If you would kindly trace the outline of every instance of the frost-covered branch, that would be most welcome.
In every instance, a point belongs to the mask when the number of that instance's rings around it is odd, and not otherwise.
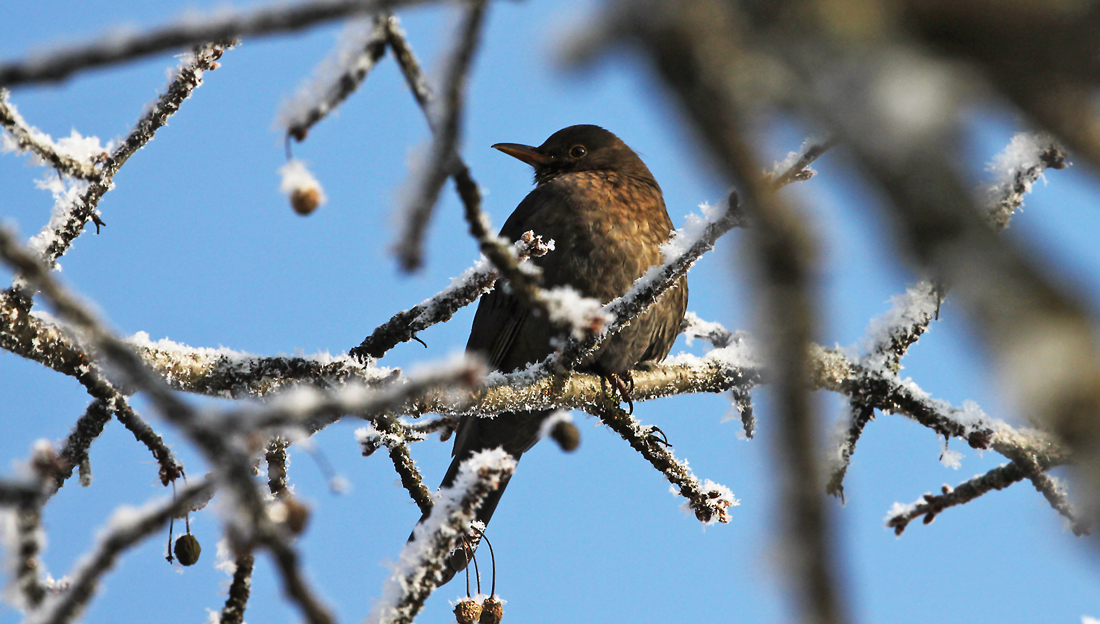
[[[11,143],[4,141],[4,151],[11,149],[30,152],[65,175],[86,180],[96,178],[100,173],[95,169],[96,164],[106,158],[107,154],[94,137],[86,138],[82,137],[74,131],[71,137],[56,142],[48,135],[29,125],[9,101],[10,93],[4,89],[0,89],[0,125],[11,135]]]
[[[903,356],[928,328],[931,321],[937,318],[947,289],[942,283],[923,280],[906,289],[906,294],[892,298],[892,309],[870,323],[863,339],[861,364],[869,368],[872,375],[880,371],[889,376],[897,373]],[[987,222],[998,233],[1007,227],[1014,212],[1022,206],[1024,197],[1047,168],[1062,169],[1068,165],[1064,151],[1048,137],[1019,132],[988,168],[999,179],[987,189]],[[864,399],[865,395],[873,392],[872,383],[864,383],[852,394],[851,413],[847,430],[838,444],[838,457],[827,486],[827,492],[843,498],[843,481],[857,442],[866,424],[873,419],[874,409]]]
[[[432,297],[409,309],[398,313],[388,321],[374,330],[358,347],[352,349],[349,354],[360,359],[367,357],[378,359],[397,344],[415,339],[416,334],[435,324],[449,320],[456,311],[473,302],[493,288],[499,275],[498,269],[492,263],[482,260],[454,279],[449,286]],[[552,249],[538,236],[529,231],[512,247],[516,260],[520,262],[530,257],[541,257]]]
[[[311,127],[334,110],[361,85],[372,69],[383,57],[386,49],[387,33],[386,22],[394,18],[384,11],[370,19],[356,19],[348,25],[334,52],[315,69],[313,78],[298,88],[297,92],[280,107],[277,122],[287,135],[300,142],[304,141]]]
[[[494,449],[477,453],[464,462],[452,487],[441,490],[429,517],[416,526],[413,539],[406,544],[384,589],[382,598],[376,603],[368,621],[372,624],[406,624],[411,623],[427,598],[440,582],[446,558],[457,545],[457,540],[469,532],[477,510],[486,496],[499,487],[515,471],[515,460],[502,449]]]
[[[370,418],[401,412],[413,411],[425,405],[432,398],[455,409],[462,409],[468,402],[467,394],[481,382],[486,372],[485,364],[477,357],[464,356],[444,362],[425,366],[409,375],[397,378],[380,388],[351,384],[323,391],[306,386],[278,395],[263,405],[227,411],[214,418],[220,422],[220,430],[224,433],[234,432],[243,433],[282,427],[300,428],[311,434],[348,415]]]
[[[785,160],[776,164],[771,173],[771,183],[774,190],[782,188],[794,182],[809,180],[816,173],[808,167],[818,158],[840,141],[835,136],[821,139],[813,138],[806,139],[800,149],[789,153]]]
[[[428,119],[429,124],[434,123],[429,109],[433,98],[431,88],[416,56],[408,42],[405,32],[401,29],[399,20],[394,16],[385,23],[388,44],[392,50],[408,86],[411,92]]]
[[[90,179],[85,190],[78,196],[73,195],[70,201],[60,202],[46,227],[31,240],[30,246],[40,254],[49,267],[54,268],[59,257],[66,252],[74,239],[81,234],[88,220],[98,220],[97,206],[103,195],[112,188],[114,175],[135,152],[151,140],[156,131],[165,125],[168,119],[202,82],[203,73],[217,68],[217,61],[225,50],[233,46],[236,42],[224,41],[200,46],[184,58],[163,94],[148,107],[131,132],[108,156],[96,176]]]
[[[1056,511],[1065,518],[1071,529],[1076,536],[1089,535],[1093,524],[1070,503],[1066,489],[1062,482],[1046,472],[1038,471],[1031,471],[1028,475],[1036,490],[1040,492],[1052,507]]]
[[[313,385],[322,388],[337,386],[353,381],[370,386],[379,385],[392,379],[399,374],[398,370],[377,367],[346,356],[331,356],[325,353],[304,357],[276,356],[259,356],[224,348],[189,347],[166,339],[151,341],[146,333],[141,332],[126,340],[150,367],[159,373],[171,388],[181,391],[225,398],[254,398],[268,395],[293,383]]]
[[[24,275],[30,284],[38,288],[60,317],[74,327],[104,360],[116,368],[127,383],[146,393],[164,417],[182,430],[215,468],[215,474],[219,484],[229,490],[235,507],[233,536],[247,547],[251,543],[260,543],[270,550],[277,563],[288,595],[297,602],[313,624],[331,623],[331,617],[309,588],[296,565],[297,555],[286,543],[286,536],[267,516],[264,505],[251,478],[251,460],[224,427],[225,420],[216,420],[213,425],[200,418],[192,408],[172,393],[157,374],[146,366],[130,346],[115,336],[80,302],[60,284],[32,252],[20,246],[8,230],[0,228],[0,258]]]
[[[361,447],[364,456],[369,456],[382,446],[386,447],[403,486],[408,492],[423,514],[429,514],[433,505],[430,492],[424,484],[423,478],[409,454],[408,442],[424,440],[427,436],[409,428],[394,418],[378,419],[377,425],[370,423],[365,427],[356,430],[356,438]]]
[[[407,271],[416,270],[423,262],[422,245],[426,228],[445,181],[454,174],[459,167],[466,169],[458,157],[457,149],[461,133],[461,119],[466,84],[473,58],[479,42],[487,4],[486,0],[473,0],[466,5],[454,51],[450,55],[443,79],[442,98],[435,116],[427,111],[433,135],[433,142],[426,162],[411,186],[411,199],[402,211],[404,226],[396,251],[402,268]],[[474,184],[473,192],[478,193]]]
[[[220,10],[205,16],[195,16],[192,12],[170,23],[142,32],[105,35],[87,44],[60,49],[0,64],[0,86],[61,80],[78,71],[115,64],[149,55],[197,45],[221,39],[272,34],[302,29],[310,26],[357,15],[369,14],[381,10],[420,3],[424,0],[316,0],[291,4],[278,3],[246,11]]]
[[[988,220],[998,232],[1009,226],[1012,215],[1022,206],[1024,197],[1048,169],[1063,169],[1069,165],[1065,151],[1051,137],[1034,133],[1017,133],[1004,151],[997,155],[988,168],[998,178],[987,190]]]
[[[91,443],[99,435],[107,419],[113,415],[131,431],[139,441],[147,446],[159,463],[161,480],[165,485],[177,477],[182,469],[159,435],[149,427],[131,407],[123,394],[105,378],[102,370],[62,328],[31,313],[28,300],[12,292],[0,293],[0,348],[42,364],[58,372],[74,377],[96,399],[77,423],[66,442],[61,455],[68,467],[56,483],[57,487],[70,476],[74,467],[82,464]]]
[[[193,504],[209,497],[214,487],[210,480],[181,487],[171,501],[153,504],[143,509],[118,508],[89,557],[82,560],[69,576],[71,580],[67,590],[57,595],[49,596],[42,602],[41,608],[31,613],[27,621],[45,624],[60,624],[74,620],[96,592],[100,578],[113,567],[119,556],[126,550],[163,528],[167,521],[190,509]]]
[[[606,425],[617,433],[669,480],[679,495],[687,499],[686,506],[694,511],[696,518],[705,524],[730,522],[728,507],[740,505],[728,487],[707,480],[701,481],[694,475],[686,463],[679,460],[668,450],[667,442],[656,437],[655,428],[642,426],[639,421],[618,406],[605,401],[586,409]]]

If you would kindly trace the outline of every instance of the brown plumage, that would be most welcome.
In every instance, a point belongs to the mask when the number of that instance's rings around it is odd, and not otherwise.
[[[578,125],[559,130],[538,147],[504,143],[492,146],[533,166],[537,186],[518,206],[500,231],[502,236],[514,241],[529,230],[555,242],[555,251],[533,261],[542,269],[544,287],[571,286],[584,295],[606,303],[626,293],[633,283],[662,258],[658,247],[670,238],[672,228],[660,187],[642,160],[614,134],[595,125]],[[552,354],[551,340],[560,333],[499,286],[480,299],[466,351],[483,353],[494,368],[509,373]],[[607,341],[578,369],[614,378],[630,379],[630,371],[642,363],[665,359],[679,331],[687,304],[687,285],[685,277],[650,310]],[[517,459],[537,442],[540,426],[548,412],[503,413],[493,419],[466,417],[458,427],[452,461],[441,486],[452,485],[461,462],[477,451],[501,447]],[[488,524],[506,483],[486,500],[478,512],[478,519]],[[465,567],[462,554],[452,558],[446,578]]]

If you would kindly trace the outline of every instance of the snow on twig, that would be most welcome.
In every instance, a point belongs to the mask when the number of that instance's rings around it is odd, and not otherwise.
[[[701,481],[693,474],[686,462],[677,459],[670,451],[666,440],[658,439],[656,427],[643,427],[639,421],[616,405],[604,403],[585,408],[623,438],[672,484],[674,493],[687,499],[685,505],[694,512],[697,519],[705,524],[730,522],[728,508],[740,504],[728,488],[709,480]]]
[[[359,18],[351,21],[346,27],[333,53],[314,69],[313,76],[308,82],[302,84],[292,97],[283,102],[277,115],[276,124],[289,136],[300,142],[305,140],[310,128],[334,110],[361,85],[369,73],[385,54],[387,35],[386,22],[393,17],[384,12],[370,18]]]
[[[652,267],[632,285],[628,292],[604,306],[603,310],[609,319],[614,319],[603,333],[591,333],[584,341],[572,340],[563,350],[558,365],[564,368],[572,368],[592,354],[604,340],[614,335],[657,302],[664,293],[673,288],[703,254],[713,248],[716,241],[724,234],[735,227],[742,226],[746,223],[744,214],[741,210],[736,193],[731,193],[728,200],[714,207],[707,204],[701,206],[703,217],[690,216],[687,224],[675,233],[662,247],[664,263]]]
[[[995,181],[986,189],[988,210],[987,215],[992,225],[999,231],[1008,227],[1013,213],[1023,205],[1024,196],[1030,192],[1035,182],[1042,178],[1046,169],[1061,169],[1069,166],[1065,152],[1051,137],[1041,133],[1021,133],[1016,134],[1005,149],[994,158],[987,168],[995,177]]]
[[[499,271],[491,262],[483,258],[452,281],[448,287],[417,305],[399,313],[377,328],[357,347],[350,351],[350,355],[361,359],[367,357],[378,359],[397,344],[414,339],[417,333],[435,324],[449,320],[457,310],[473,302],[492,289],[499,275]],[[553,250],[553,243],[545,244],[541,238],[528,231],[511,247],[517,263],[532,257],[540,257]]]
[[[234,46],[235,42],[223,41],[204,45],[184,57],[164,93],[151,103],[128,136],[112,151],[98,172],[79,193],[66,193],[66,202],[59,202],[48,225],[32,239],[32,247],[41,252],[42,257],[49,267],[55,267],[58,258],[66,252],[74,239],[81,234],[88,220],[102,224],[97,215],[98,200],[112,187],[114,175],[136,151],[146,144],[196,88],[202,84],[203,73],[217,68],[219,59],[225,50]]]
[[[453,486],[441,490],[428,518],[416,526],[413,539],[406,544],[383,590],[383,596],[375,605],[368,621],[372,624],[410,624],[429,595],[439,584],[446,557],[456,547],[458,539],[469,531],[477,510],[486,496],[499,487],[514,472],[516,461],[501,448],[478,452],[463,462]]]
[[[878,377],[894,377],[904,355],[928,328],[932,320],[937,318],[947,290],[944,284],[923,280],[909,287],[904,295],[893,297],[890,311],[869,323],[861,345],[864,354],[859,361],[870,376],[858,383],[853,393],[848,427],[837,444],[837,459],[826,490],[843,497],[842,483],[856,445],[866,424],[873,419],[874,408],[867,398],[882,386]],[[1018,133],[987,169],[997,178],[986,190],[987,217],[991,226],[998,232],[1007,227],[1014,212],[1022,206],[1024,197],[1047,168],[1060,169],[1068,166],[1064,151],[1051,138],[1041,134]]]
[[[0,125],[9,133],[3,137],[3,151],[26,151],[32,153],[44,164],[48,164],[67,176],[88,180],[98,176],[96,164],[106,159],[108,150],[112,146],[103,147],[97,137],[83,137],[74,129],[71,136],[55,141],[47,134],[28,124],[9,100],[10,94],[6,89],[0,89]]]

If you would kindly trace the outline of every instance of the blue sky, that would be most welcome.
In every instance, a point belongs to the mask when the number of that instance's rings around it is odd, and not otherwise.
[[[86,232],[62,260],[62,279],[94,303],[122,335],[143,331],[193,346],[223,346],[259,354],[346,352],[384,320],[441,289],[477,257],[449,184],[430,230],[426,270],[411,276],[400,274],[390,250],[397,236],[394,217],[413,157],[430,135],[391,58],[383,61],[360,91],[293,150],[323,183],[330,202],[306,219],[293,214],[279,190],[278,168],[285,162],[281,136],[271,128],[279,105],[330,50],[342,27],[330,25],[287,36],[249,40],[229,54],[154,140],[128,162],[99,206],[107,225],[98,236]],[[610,431],[578,413],[583,445],[571,456],[546,443],[525,455],[491,526],[508,622],[785,621],[794,614],[781,580],[772,449],[774,430],[766,390],[757,390],[758,437],[741,441],[726,396],[690,396],[637,405],[636,417],[659,426],[697,475],[729,486],[740,501],[729,524],[702,528],[656,472]],[[942,440],[899,416],[880,416],[861,439],[846,483],[847,505],[832,505],[851,611],[858,622],[926,622],[931,616],[969,622],[1079,622],[1082,615],[1100,616],[1100,567],[1090,543],[1072,536],[1038,493],[1024,483],[944,513],[930,526],[912,525],[900,539],[882,525],[889,507],[989,470],[1004,459],[951,442],[965,456],[959,471],[939,464]],[[486,193],[485,207],[498,227],[531,187],[530,168],[488,147],[497,141],[537,144],[562,126],[594,122],[615,132],[640,153],[664,189],[670,214],[677,225],[702,202],[720,200],[729,182],[713,172],[679,112],[639,57],[620,49],[580,72],[563,69],[555,52],[563,39],[592,20],[595,6],[538,1],[493,4],[470,86],[462,153]],[[292,450],[291,482],[315,512],[300,545],[308,573],[342,622],[364,618],[418,515],[384,455],[359,457],[350,420],[319,434],[314,444],[353,488],[342,496],[329,493],[319,466],[302,450]],[[875,188],[864,181],[841,147],[819,160],[817,178],[784,191],[798,197],[820,240],[820,344],[851,345],[915,276],[894,254],[892,228]],[[161,537],[126,554],[85,616],[88,622],[199,622],[222,605],[227,577],[213,568],[219,521],[211,510],[191,518],[205,551],[198,565],[182,571],[163,562]],[[1007,234],[1095,308],[1100,304],[1100,216],[1094,172],[1077,165],[1039,184]],[[116,421],[92,447],[93,486],[66,485],[46,509],[47,567],[56,577],[70,569],[118,504],[137,505],[164,494],[148,453]],[[74,130],[106,140],[124,135],[177,62],[168,54],[110,69],[87,72],[61,84],[17,89],[11,98],[29,122],[57,138]],[[4,8],[0,59],[81,40],[120,26],[144,27],[221,4],[157,2],[21,2]],[[962,308],[949,298],[940,320],[906,358],[904,372],[939,399],[977,401],[990,415],[1021,424]],[[35,439],[62,439],[90,401],[77,382],[7,353],[0,353],[0,459],[24,459]],[[733,329],[752,329],[756,307],[741,232],[732,232],[690,273],[690,310]],[[0,155],[0,218],[30,237],[46,223],[53,200],[33,182],[47,173],[16,154]],[[987,163],[1020,127],[1011,110],[981,101],[968,110],[964,160],[977,186]],[[472,309],[422,334],[428,348],[412,343],[398,347],[381,363],[399,367],[450,356],[464,347]],[[453,9],[426,7],[399,12],[413,46],[431,69],[457,23]],[[282,598],[268,560],[260,557],[247,622],[295,622],[300,614]],[[763,129],[764,165],[798,147],[811,129],[777,118]],[[431,486],[438,482],[449,460],[450,444],[428,441],[412,449]],[[163,432],[195,476],[204,472],[203,461],[138,398],[134,404]],[[419,622],[447,622],[460,587],[454,582],[432,597]],[[824,393],[817,403],[829,429],[843,403]],[[0,606],[0,624],[20,620],[9,607]]]

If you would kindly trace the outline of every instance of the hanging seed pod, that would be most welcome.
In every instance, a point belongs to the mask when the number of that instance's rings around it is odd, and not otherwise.
[[[188,533],[179,537],[176,541],[174,547],[174,552],[181,565],[186,566],[194,565],[199,559],[201,552],[201,545],[193,535]]]
[[[580,437],[579,430],[572,422],[564,421],[557,422],[551,431],[551,436],[559,445],[562,450],[566,452],[572,452],[578,448],[580,443]]]
[[[455,606],[454,611],[458,624],[473,624],[478,621],[482,614],[482,607],[471,598],[467,597],[460,600]]]
[[[282,502],[286,508],[286,526],[291,533],[296,536],[301,534],[307,526],[310,514],[309,508],[304,504],[292,497],[287,497]]]
[[[495,594],[484,600],[482,607],[481,615],[479,620],[479,624],[500,624],[503,616],[503,603]]]
[[[322,202],[322,196],[319,188],[315,187],[296,188],[290,195],[291,206],[298,215],[305,216],[311,214]]]

